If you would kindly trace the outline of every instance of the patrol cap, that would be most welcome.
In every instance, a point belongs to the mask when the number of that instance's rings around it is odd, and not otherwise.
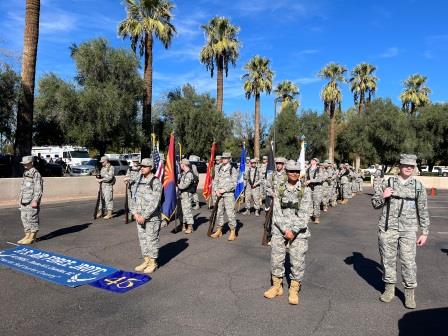
[[[109,161],[109,158],[106,156],[102,156],[100,160],[100,162],[104,162]]]
[[[317,162],[318,164],[320,162],[318,158],[314,158],[310,159],[313,160]]]
[[[326,160],[322,163],[327,164],[331,164],[333,163],[329,160]]]
[[[264,160],[268,160],[268,156],[263,156],[262,159]]]
[[[187,159],[182,159],[181,162],[181,164],[186,164],[184,165],[190,166],[190,161]]]
[[[153,165],[153,159],[148,158],[144,158],[139,165],[139,166],[148,167],[153,167],[154,163]]]
[[[286,163],[286,158],[282,157],[279,157],[275,158],[275,163],[279,163],[284,164]]]
[[[300,168],[300,164],[293,160],[288,160],[286,163],[285,169],[288,171],[298,171],[302,170]]]
[[[250,163],[255,163],[258,162],[254,159],[250,159]]]
[[[246,157],[246,161],[250,161],[250,157]]]
[[[410,165],[415,166],[417,165],[416,160],[417,160],[417,156],[413,154],[401,154],[400,157],[400,164],[406,165]]]
[[[217,155],[215,158],[215,160],[219,160],[223,157],[221,155]]]
[[[22,156],[22,161],[19,163],[24,164],[22,165],[28,164],[33,162],[33,156],[24,156],[23,158]]]
[[[222,158],[231,158],[231,152],[223,152],[222,154]]]

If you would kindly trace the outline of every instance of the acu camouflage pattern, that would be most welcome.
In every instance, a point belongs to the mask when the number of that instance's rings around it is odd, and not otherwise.
[[[109,162],[106,166],[101,168],[100,174],[102,181],[101,185],[102,191],[103,202],[102,203],[108,211],[113,211],[113,186],[115,182],[114,173],[114,169],[113,167]]]
[[[245,175],[246,185],[245,192],[245,196],[246,210],[250,210],[251,206],[251,200],[253,200],[255,210],[259,210],[261,205],[261,184],[262,182],[260,169],[256,167],[254,168],[250,167],[246,170]]]
[[[261,195],[260,196],[260,202],[266,198],[267,187],[266,186],[266,179],[267,163],[262,163],[259,169],[260,173],[261,182],[260,183],[261,188],[260,191]]]
[[[192,195],[189,191],[193,183],[194,175],[193,177],[193,172],[190,170],[186,172],[182,172],[179,180],[178,187],[180,191],[181,203],[183,218],[183,224],[193,225],[194,221],[192,213]]]
[[[276,277],[281,278],[285,275],[285,260],[288,242],[290,242],[289,248],[289,252],[291,267],[290,279],[299,281],[303,280],[305,268],[305,256],[308,249],[308,238],[310,234],[308,227],[308,223],[312,206],[312,199],[310,187],[302,189],[299,181],[294,187],[286,182],[278,185],[274,190],[274,200],[272,233],[271,244],[271,274]],[[291,242],[283,237],[286,229],[292,230],[297,235]]]
[[[194,192],[192,195],[192,200],[194,204],[199,205],[199,196],[197,192],[197,190],[198,184],[195,184]],[[191,170],[194,176],[195,175],[197,178],[199,182],[199,173],[195,164],[191,165]]]
[[[39,231],[39,221],[40,203],[43,192],[43,180],[40,174],[36,168],[32,167],[31,169],[24,171],[23,178],[19,195],[20,203],[21,220],[24,228],[24,232],[27,233],[35,232]],[[31,204],[33,201],[37,201],[37,208],[32,208]]]
[[[161,222],[160,217],[160,202],[162,194],[162,185],[159,179],[152,174],[149,174],[146,178],[141,174],[134,186],[134,194],[132,213],[142,215],[145,219],[145,223],[141,225],[137,223],[138,236],[142,255],[155,259],[158,257],[159,243],[159,235]]]
[[[215,172],[215,178],[213,181],[213,192],[216,193],[220,189],[226,190],[218,206],[217,215],[217,224],[218,228],[222,228],[224,224],[224,209],[228,218],[228,224],[231,229],[236,229],[236,222],[234,206],[235,204],[234,195],[234,191],[237,183],[238,173],[231,165],[230,162],[226,164],[221,164]]]
[[[347,199],[352,198],[351,183],[350,185],[349,176],[349,171],[345,169],[342,169],[340,172],[340,183],[342,190],[342,197],[344,200]]]
[[[307,187],[311,192],[312,196],[312,204],[311,206],[313,210],[311,216],[314,216],[316,218],[320,217],[320,205],[322,201],[322,184],[324,177],[321,166],[314,169],[310,166],[306,171],[305,177],[305,181],[309,183]]]
[[[375,170],[373,177],[373,187],[375,191],[379,186],[381,186],[383,179],[381,176],[382,176],[382,170],[378,169]]]
[[[392,284],[396,283],[396,261],[398,254],[401,264],[401,270],[404,288],[413,288],[417,287],[416,248],[417,233],[420,228],[422,234],[428,234],[430,223],[427,202],[426,191],[422,183],[411,177],[403,183],[395,176],[383,181],[375,191],[372,201],[373,208],[382,209],[382,213],[379,220],[379,234],[378,238],[380,255],[383,268],[383,282]],[[387,203],[382,194],[388,186],[389,182],[394,191],[390,199],[389,213],[387,229],[386,228]]]
[[[331,166],[331,165],[323,169],[322,176],[323,183],[322,181],[322,202],[324,206],[328,206],[329,202],[330,204],[331,193],[333,186],[332,187],[333,179],[333,170]]]
[[[137,167],[133,167],[129,168],[125,176],[129,178],[129,180],[127,183],[128,202],[128,206],[130,212],[132,208],[133,194],[133,189],[134,184],[138,181],[140,174],[140,169]]]
[[[284,169],[280,171],[280,172],[276,170],[269,174],[266,180],[266,192],[268,196],[273,197],[276,189],[281,183],[286,183],[287,179],[287,175],[285,170]]]

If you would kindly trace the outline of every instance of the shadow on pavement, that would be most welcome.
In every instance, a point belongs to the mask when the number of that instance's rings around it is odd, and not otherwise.
[[[198,216],[201,214],[198,214],[194,215],[194,221],[193,230],[196,231],[201,225],[209,222],[209,219],[206,217],[202,217]]]
[[[37,241],[43,241],[52,239],[61,236],[78,232],[88,228],[92,223],[84,223],[86,224],[81,224],[68,227],[56,230],[45,235],[37,238]]]
[[[173,242],[171,242],[161,247],[159,251],[159,255],[158,262],[160,267],[161,267],[168,263],[174,258],[181,253],[189,246],[187,238],[183,238]]]
[[[113,214],[113,218],[119,217],[125,215],[125,210],[123,209],[121,209],[117,211]]]
[[[406,313],[398,322],[399,336],[421,335],[430,336],[447,335],[447,328],[446,324],[448,320],[448,308],[437,308],[435,309],[430,309]]]
[[[442,248],[441,250],[442,252],[447,254],[448,256],[448,249],[446,249]]]

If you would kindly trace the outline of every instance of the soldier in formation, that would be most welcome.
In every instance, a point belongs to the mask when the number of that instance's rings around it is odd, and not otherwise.
[[[245,193],[245,197],[246,209],[243,215],[249,215],[251,207],[251,201],[253,201],[255,210],[255,216],[260,216],[261,196],[260,192],[261,186],[261,174],[260,169],[256,165],[255,158],[250,161],[250,167],[246,170],[245,177],[246,184]]]
[[[200,209],[200,207],[199,196],[197,192],[197,188],[199,183],[199,173],[197,169],[196,165],[192,164],[194,165],[190,165],[190,168],[193,175],[193,185],[192,189],[193,193],[192,194],[192,201],[194,205],[193,208],[196,210]]]
[[[312,197],[312,205],[313,211],[311,216],[315,224],[320,224],[320,210],[322,199],[322,184],[324,176],[318,165],[320,159],[313,158],[310,165],[306,171],[305,178],[305,186],[311,191]]]
[[[383,171],[378,164],[375,164],[375,169],[376,169],[373,175],[373,189],[376,190],[376,188],[382,184],[383,178],[384,176]]]
[[[295,305],[299,304],[299,292],[304,275],[305,269],[305,256],[308,249],[308,239],[310,235],[308,224],[312,207],[312,192],[310,188],[301,188],[299,180],[300,174],[300,167],[295,161],[289,160],[286,165],[287,181],[283,181],[273,187],[273,219],[271,245],[271,264],[272,286],[264,294],[265,298],[272,299],[283,294],[283,278],[285,275],[285,260],[287,249],[287,245],[289,245],[289,254],[291,266],[290,271],[290,284],[288,300],[290,304]]]
[[[221,155],[217,155],[215,158],[215,164],[212,171],[212,178],[213,182],[216,176],[216,172],[220,169],[219,168],[222,163],[222,159]],[[211,199],[212,205],[213,207],[215,203],[217,198],[216,194],[213,189],[213,183],[212,185],[212,192]]]
[[[260,185],[261,187],[260,191],[261,191],[260,195],[261,199],[260,201],[261,203],[265,201],[266,197],[266,181],[267,173],[268,157],[267,156],[263,156],[262,158],[262,162],[260,166],[260,175],[261,181]]]
[[[162,192],[162,185],[159,179],[152,173],[153,163],[152,159],[144,158],[140,164],[140,174],[138,179],[133,186],[133,199],[131,211],[137,223],[137,231],[142,255],[144,260],[142,264],[138,265],[135,269],[135,271],[149,274],[155,271],[158,266],[157,261],[159,250],[159,237],[161,222],[160,203]]]
[[[428,211],[426,190],[422,183],[416,180],[412,175],[416,165],[417,156],[410,154],[401,154],[400,159],[399,174],[385,180],[375,189],[375,193],[372,199],[372,204],[375,209],[383,209],[378,223],[379,227],[378,239],[381,261],[383,268],[383,280],[386,288],[380,298],[381,302],[390,302],[395,296],[397,257],[401,260],[401,274],[405,291],[405,307],[411,309],[416,308],[416,304],[414,291],[417,286],[416,247],[425,245],[429,232],[430,221]]]
[[[103,219],[111,219],[113,211],[113,185],[115,184],[114,167],[111,165],[107,156],[103,156],[100,160],[102,167],[100,173],[96,182],[100,183],[102,199],[100,203],[100,207],[104,204],[107,212]],[[98,213],[97,218],[101,217],[101,209],[98,209]]]
[[[128,206],[129,212],[131,215],[132,218],[132,212],[131,214],[133,196],[132,191],[133,193],[133,186],[137,181],[140,175],[139,160],[138,158],[133,158],[131,164],[131,165],[128,170],[124,179],[124,183],[126,184],[126,191],[128,195]],[[125,214],[127,216],[130,214]]]
[[[215,176],[212,188],[217,197],[223,196],[218,205],[217,222],[218,229],[210,236],[213,238],[218,238],[222,236],[222,228],[224,224],[224,211],[225,211],[228,219],[228,223],[230,230],[230,234],[228,240],[232,241],[236,239],[236,225],[234,195],[234,191],[237,183],[238,173],[235,168],[233,168],[230,162],[231,158],[231,152],[224,152],[222,155],[222,163],[215,172]]]
[[[275,165],[276,163],[275,171],[268,175],[266,181],[266,188],[267,196],[272,197],[274,196],[274,191],[276,188],[280,183],[284,183],[287,179],[287,175],[285,170],[285,166],[286,160],[284,157],[279,157],[275,158]],[[300,184],[300,179],[299,182]]]
[[[194,175],[190,167],[190,161],[184,158],[181,162],[181,168],[182,172],[179,180],[178,187],[180,193],[182,212],[183,224],[184,226],[182,231],[186,234],[192,234],[193,230],[194,219],[192,213],[192,199],[195,192],[195,186]]]
[[[24,245],[35,243],[36,239],[36,235],[39,230],[39,220],[40,204],[43,192],[43,180],[40,173],[33,166],[33,156],[23,156],[21,163],[24,169],[23,178],[21,186],[19,198],[20,198],[19,204],[20,206],[21,219],[25,234],[23,238],[16,243]]]

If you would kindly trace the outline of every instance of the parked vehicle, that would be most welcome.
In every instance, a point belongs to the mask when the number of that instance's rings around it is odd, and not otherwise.
[[[89,154],[87,148],[83,147],[69,146],[36,146],[32,148],[32,155],[37,156],[40,154],[41,158],[45,159],[46,161],[50,163],[62,160],[67,166],[68,172],[74,166],[79,166],[84,161],[89,160]]]
[[[59,164],[54,163],[50,163],[43,159],[39,159],[38,157],[34,156],[33,158],[33,162],[34,166],[39,172],[43,177],[62,177],[64,172],[63,167]]]
[[[95,159],[90,159],[92,160],[82,162],[82,165],[72,167],[71,171],[70,172],[70,176],[83,176],[96,175],[96,174],[98,170],[98,161]]]
[[[370,176],[374,174],[376,170],[375,165],[370,165],[368,168],[364,169],[362,169],[362,173],[363,172],[365,177],[368,176]],[[383,169],[382,165],[379,165],[379,168],[382,169]]]
[[[432,170],[433,173],[437,173],[440,177],[441,176],[447,177],[448,175],[448,167],[444,166],[434,166]]]
[[[110,159],[109,161],[112,166],[114,167],[114,171],[115,175],[125,175],[128,169],[129,169],[129,165],[127,161],[126,160],[122,160]]]
[[[195,165],[199,174],[207,173],[207,163],[202,161],[190,161],[191,166],[192,165]]]

